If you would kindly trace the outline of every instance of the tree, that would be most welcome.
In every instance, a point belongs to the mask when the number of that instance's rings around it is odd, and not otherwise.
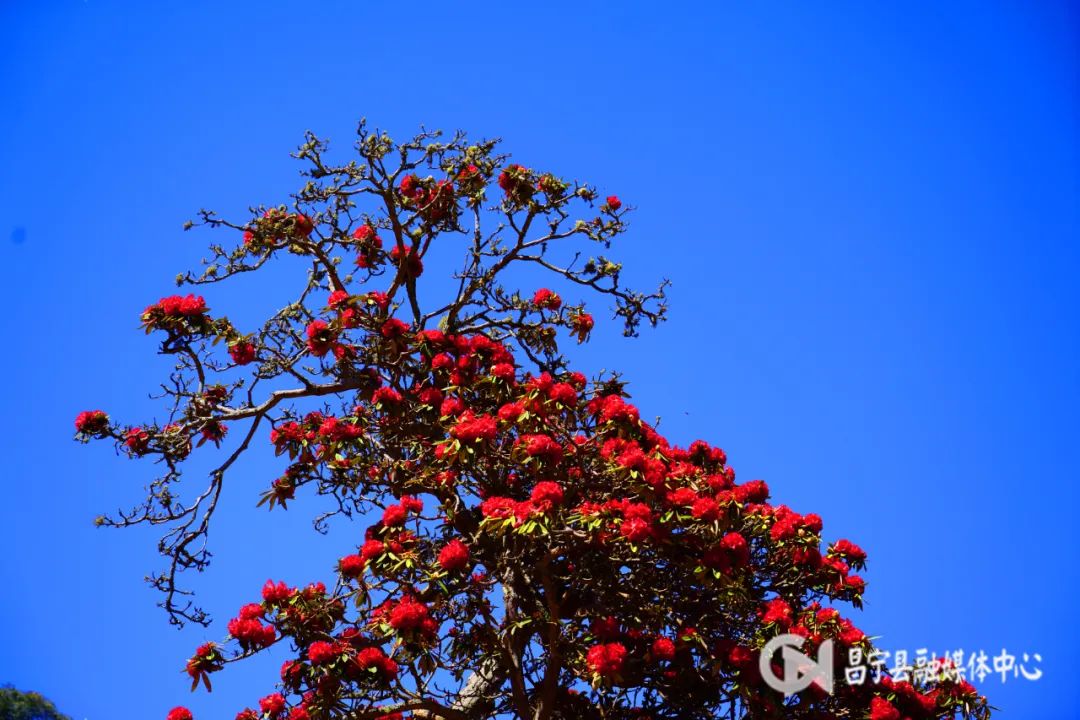
[[[9,685],[0,687],[0,720],[71,720],[68,717],[59,713],[51,702],[38,693],[20,691]]]
[[[198,224],[231,232],[199,272],[178,276],[179,284],[212,285],[293,257],[307,265],[296,294],[254,331],[239,328],[194,294],[166,297],[144,310],[142,323],[177,364],[166,385],[169,422],[119,425],[101,411],[84,411],[75,421],[79,440],[110,439],[131,458],[154,459],[162,468],[143,504],[100,525],[164,524],[165,570],[151,578],[173,623],[210,622],[179,583],[181,572],[208,566],[207,534],[227,477],[255,439],[267,435],[284,468],[258,500],[269,509],[291,510],[304,493],[332,497],[334,510],[314,518],[320,530],[333,515],[368,520],[364,537],[337,559],[335,586],[293,587],[272,579],[228,624],[228,640],[201,646],[186,664],[194,687],[225,667],[280,643],[291,647],[280,689],[236,718],[446,718],[866,718],[988,718],[986,702],[946,664],[916,682],[840,683],[831,696],[816,684],[786,699],[765,683],[758,660],[764,642],[781,633],[800,634],[813,652],[829,640],[840,648],[833,660],[840,675],[851,651],[861,651],[865,671],[872,649],[870,639],[832,604],[862,604],[865,552],[845,539],[822,545],[822,519],[768,502],[769,488],[761,481],[738,482],[723,450],[702,441],[676,448],[640,417],[615,373],[589,379],[572,369],[559,343],[587,341],[595,321],[584,303],[565,302],[561,294],[607,296],[626,336],[665,319],[664,284],[648,294],[623,287],[620,264],[605,255],[626,229],[627,206],[588,185],[508,162],[496,143],[425,131],[403,144],[359,124],[356,160],[332,165],[326,143],[309,134],[296,154],[308,179],[289,206],[258,207],[241,223],[201,211]],[[223,456],[201,493],[184,497],[174,488],[189,455],[218,447]],[[463,248],[452,288],[440,296],[427,263],[450,248]],[[178,707],[170,720],[191,717]]]

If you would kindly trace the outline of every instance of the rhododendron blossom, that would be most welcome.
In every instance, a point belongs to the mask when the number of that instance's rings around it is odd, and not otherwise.
[[[629,337],[666,317],[664,286],[650,293],[628,289],[615,258],[631,207],[617,196],[500,154],[496,142],[426,132],[400,145],[361,124],[356,160],[331,160],[324,142],[310,135],[296,155],[309,166],[309,184],[287,204],[261,208],[234,223],[204,212],[199,224],[231,229],[230,247],[214,246],[206,273],[181,275],[184,284],[212,287],[271,265],[285,273],[298,256],[305,268],[263,323],[240,328],[194,293],[164,297],[141,313],[142,326],[176,369],[164,385],[167,408],[128,425],[97,409],[76,415],[76,439],[113,441],[125,459],[141,459],[161,471],[137,513],[100,519],[100,525],[159,525],[165,569],[150,579],[174,623],[210,624],[183,581],[212,574],[210,541],[220,497],[277,514],[311,512],[335,550],[311,566],[322,581],[266,580],[215,633],[222,642],[203,642],[182,665],[189,682],[210,690],[212,676],[253,655],[277,653],[284,662],[235,717],[245,720],[346,720],[384,718],[611,720],[742,718],[985,720],[990,710],[974,688],[944,671],[914,682],[865,683],[828,695],[815,686],[786,698],[766,685],[757,665],[763,645],[782,632],[799,634],[811,655],[825,641],[869,659],[873,640],[847,615],[863,603],[866,552],[849,540],[828,538],[821,516],[772,501],[765,481],[738,479],[725,450],[700,439],[685,446],[668,438],[631,402],[625,377],[576,372],[562,349],[614,318]],[[282,533],[251,538],[252,566],[278,572],[295,539]],[[261,451],[276,468],[260,478],[242,474],[249,453]],[[192,720],[185,708],[175,708],[166,720]],[[210,466],[206,486],[189,487]],[[137,648],[127,647],[124,661],[137,661]]]
[[[469,565],[470,555],[468,546],[460,540],[455,538],[448,543],[440,552],[438,556],[439,565],[445,570],[452,572],[463,570]]]
[[[611,680],[622,672],[627,653],[627,649],[622,643],[614,642],[613,643],[599,644],[590,648],[586,654],[586,662],[588,666],[595,674]]]
[[[99,410],[85,411],[79,413],[75,420],[75,425],[77,432],[86,435],[95,435],[103,433],[107,430],[109,422],[109,418],[107,414]]]

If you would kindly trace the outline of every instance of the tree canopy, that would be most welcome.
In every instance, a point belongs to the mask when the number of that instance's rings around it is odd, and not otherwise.
[[[9,685],[0,687],[0,720],[71,720],[68,716],[62,714],[55,708],[54,704],[38,693],[20,691]]]
[[[324,141],[309,135],[296,153],[307,179],[288,204],[256,208],[235,222],[204,210],[196,224],[227,231],[201,271],[179,275],[180,284],[208,287],[292,257],[306,264],[260,327],[239,328],[197,294],[167,296],[144,309],[142,323],[176,364],[164,386],[167,420],[120,424],[102,410],[85,411],[75,420],[79,440],[110,439],[130,458],[154,461],[161,469],[142,504],[100,525],[162,525],[165,568],[151,578],[173,623],[210,622],[181,581],[184,572],[209,566],[208,536],[221,493],[242,491],[234,479],[252,442],[269,442],[283,467],[254,501],[271,510],[297,512],[307,494],[331,498],[333,510],[314,516],[317,529],[338,516],[365,524],[335,561],[336,583],[293,586],[273,578],[228,622],[225,640],[200,646],[185,665],[195,687],[226,666],[281,644],[289,649],[277,689],[237,715],[238,720],[397,718],[634,718],[986,718],[987,702],[945,661],[900,678],[838,684],[830,694],[819,682],[787,697],[768,686],[761,669],[778,667],[777,657],[759,661],[764,644],[781,633],[800,636],[808,653],[833,643],[838,676],[853,664],[871,673],[872,641],[840,609],[862,604],[866,553],[847,539],[824,540],[822,518],[773,501],[765,481],[738,479],[723,449],[700,439],[683,448],[669,441],[630,403],[626,383],[614,372],[590,378],[575,370],[560,347],[589,340],[595,321],[590,302],[604,300],[628,337],[666,317],[665,282],[649,293],[626,288],[613,250],[632,210],[616,195],[508,160],[496,142],[425,131],[401,143],[360,123],[354,158],[335,165]],[[193,494],[176,486],[189,457],[220,453],[206,486]],[[189,720],[190,712],[178,706],[169,720]]]

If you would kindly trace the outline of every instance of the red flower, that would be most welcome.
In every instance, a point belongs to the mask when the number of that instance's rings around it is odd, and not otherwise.
[[[532,302],[536,306],[541,309],[558,310],[561,306],[562,302],[560,296],[547,288],[541,288],[535,292]]]
[[[146,452],[149,446],[150,436],[148,432],[139,427],[133,427],[128,430],[125,437],[125,446],[135,455],[140,455]]]
[[[405,275],[413,278],[417,278],[421,276],[423,272],[423,264],[421,258],[413,251],[412,247],[405,247],[403,252],[400,246],[395,245],[390,252],[390,257],[394,264],[399,266]]]
[[[308,658],[313,665],[323,665],[331,662],[341,655],[341,648],[332,643],[324,641],[316,641],[310,645],[307,652]]]
[[[719,545],[727,552],[732,563],[736,567],[742,567],[748,564],[750,559],[750,553],[748,544],[744,536],[737,532],[732,531],[726,534]]]
[[[474,164],[470,164],[460,170],[456,177],[457,182],[461,191],[465,193],[475,193],[482,189],[485,183],[485,179],[479,167]]]
[[[508,200],[515,205],[519,205],[529,200],[536,191],[531,180],[531,174],[529,170],[518,164],[510,164],[500,174],[497,181],[499,186],[505,193]]]
[[[203,297],[190,294],[184,297],[178,296],[170,296],[162,299],[154,306],[150,309],[155,309],[168,318],[194,317],[204,315],[208,309]]]
[[[870,720],[900,720],[901,716],[900,711],[886,700],[880,697],[875,697],[871,699],[870,714]]]
[[[404,335],[409,330],[409,325],[403,321],[397,318],[389,318],[383,324],[380,329],[380,334],[387,339],[395,339]]]
[[[455,417],[463,414],[466,408],[465,404],[460,398],[454,397],[444,399],[440,406],[440,416],[445,417]]]
[[[497,496],[486,498],[480,505],[481,511],[485,518],[490,518],[503,519],[511,517],[514,513],[517,503],[512,498]]]
[[[579,313],[573,317],[571,323],[573,332],[577,335],[579,342],[583,342],[587,338],[594,326],[594,319],[589,313]]]
[[[295,232],[302,237],[306,237],[310,235],[314,229],[314,225],[312,221],[308,216],[301,214],[297,214],[293,216]]]
[[[375,647],[367,647],[362,649],[357,653],[356,660],[357,666],[364,670],[371,668],[375,668],[388,678],[392,678],[396,676],[399,669],[397,663],[388,657],[381,648]]]
[[[792,618],[792,610],[789,604],[782,599],[775,598],[767,603],[763,612],[761,622],[766,625],[776,623],[786,626],[790,625]]]
[[[257,603],[250,603],[242,607],[238,615],[242,619],[247,620],[252,619],[256,619],[264,617],[265,613],[263,606]]]
[[[193,720],[193,716],[190,710],[182,706],[177,706],[170,710],[165,720]]]
[[[471,412],[465,412],[450,431],[450,435],[465,443],[473,443],[479,441],[489,441],[494,439],[497,433],[497,424],[495,418],[487,415],[473,416]],[[444,412],[443,415],[453,414]]]
[[[383,542],[375,539],[370,539],[365,542],[361,549],[360,556],[366,563],[382,555],[385,551],[385,546]]]
[[[622,203],[620,199],[615,195],[607,196],[606,203],[607,207],[612,211],[618,211],[622,207]]]
[[[412,631],[427,625],[431,619],[428,608],[423,604],[411,597],[405,597],[390,611],[389,624],[395,629],[401,631]]]
[[[847,559],[854,565],[860,565],[865,562],[867,555],[860,547],[845,539],[841,539],[832,544],[831,553]]]
[[[527,455],[552,462],[557,462],[561,460],[563,455],[563,449],[557,442],[547,435],[537,434],[532,435],[526,435],[519,438],[518,444],[523,446]]]
[[[227,434],[228,430],[227,426],[219,421],[215,420],[208,420],[201,429],[201,433],[202,441],[211,441],[218,445],[224,438]]]
[[[653,535],[653,530],[650,523],[640,518],[635,517],[626,519],[621,525],[620,530],[622,535],[632,542],[639,542],[649,538]]]
[[[259,700],[259,705],[262,712],[268,715],[275,716],[283,712],[286,705],[285,698],[279,693],[274,693]]]
[[[846,588],[856,595],[862,595],[865,591],[865,582],[859,575],[850,575],[845,579],[844,584]]]
[[[516,422],[525,411],[524,406],[518,402],[512,402],[504,405],[499,409],[498,414],[499,419],[511,423]]]
[[[271,605],[276,605],[292,597],[293,593],[283,581],[281,581],[275,584],[272,580],[267,580],[262,589],[262,596],[265,602]]]
[[[197,296],[190,294],[185,297],[180,299],[178,307],[178,314],[190,317],[205,314],[207,310],[205,299],[201,296]]]
[[[187,661],[185,669],[188,675],[196,681],[201,679],[206,680],[207,674],[221,670],[223,667],[222,663],[223,659],[215,643],[209,642],[198,647],[193,656]]]
[[[687,487],[681,487],[669,493],[666,500],[673,506],[686,506],[691,505],[700,497],[693,488]]]
[[[327,305],[331,309],[339,309],[346,304],[350,297],[349,293],[347,291],[340,289],[335,290],[329,295]]]
[[[738,486],[734,490],[734,495],[736,500],[741,503],[760,503],[765,501],[769,496],[769,489],[766,483],[761,480],[754,480]]]
[[[658,661],[669,661],[675,658],[675,644],[671,639],[664,637],[659,637],[652,643],[651,651],[653,658]]]
[[[319,358],[324,355],[329,351],[336,340],[336,334],[331,330],[326,322],[320,319],[310,322],[306,329],[307,345],[311,353]]]
[[[626,648],[622,643],[615,642],[611,643],[594,645],[587,651],[586,662],[594,674],[610,679],[620,674],[623,668],[627,652]]]
[[[737,668],[745,668],[751,665],[753,661],[753,654],[748,647],[740,645],[736,645],[729,651],[727,659],[730,664]]]
[[[384,313],[388,309],[390,300],[388,296],[384,292],[375,290],[368,293],[366,297],[368,303],[372,304]]]
[[[387,507],[384,511],[382,518],[383,526],[390,527],[400,526],[404,524],[407,518],[407,511],[405,507],[399,504],[395,504]]]
[[[562,503],[564,496],[563,488],[557,483],[552,481],[540,481],[533,489],[530,498],[539,511],[546,512]]]
[[[438,555],[438,563],[445,570],[449,572],[456,572],[467,568],[470,563],[470,552],[468,546],[460,540],[455,538],[445,545]]]
[[[78,432],[89,435],[101,434],[107,429],[109,422],[109,416],[104,412],[100,410],[80,412],[77,416],[75,422],[75,426]]]
[[[353,233],[352,237],[359,243],[364,246],[382,248],[382,242],[380,237],[378,236],[374,227],[368,224],[364,224],[357,228]]]
[[[376,389],[372,396],[372,404],[379,405],[395,406],[401,403],[403,399],[400,393],[393,388],[384,386]]]
[[[493,377],[503,380],[507,382],[512,382],[515,378],[515,369],[513,365],[509,363],[497,363],[492,366],[490,372]]]
[[[422,196],[423,190],[420,179],[416,174],[408,174],[400,181],[399,190],[404,197],[409,200],[415,200]]]
[[[720,516],[720,508],[716,500],[710,497],[700,497],[692,503],[691,513],[694,518],[707,522],[713,522]]]
[[[254,344],[246,340],[242,340],[229,345],[228,350],[231,359],[238,365],[245,365],[253,362],[256,358],[256,349]]]
[[[366,566],[366,562],[363,557],[357,554],[353,554],[344,557],[339,560],[339,571],[342,576],[349,578],[356,578],[362,575]]]
[[[236,639],[244,650],[258,650],[269,646],[276,640],[276,631],[272,625],[264,625],[254,617],[244,615],[243,610],[240,616],[229,621],[227,628],[230,635]],[[254,606],[261,614],[262,609],[259,605]]]
[[[549,399],[565,406],[574,406],[577,401],[577,393],[572,385],[561,382],[553,385],[547,392]]]
[[[840,622],[841,631],[838,637],[843,644],[850,646],[862,642],[866,637],[865,633],[861,630],[853,625],[849,619],[842,619]]]

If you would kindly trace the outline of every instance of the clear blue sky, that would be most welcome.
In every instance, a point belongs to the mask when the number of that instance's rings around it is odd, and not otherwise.
[[[140,309],[169,290],[174,273],[195,265],[212,234],[182,234],[181,224],[203,205],[237,214],[249,204],[278,202],[299,185],[288,154],[309,127],[347,147],[359,115],[401,135],[423,124],[501,136],[522,163],[592,180],[640,208],[621,258],[640,284],[664,274],[673,280],[671,323],[632,342],[602,331],[580,357],[584,367],[621,367],[645,416],[663,415],[666,432],[681,443],[703,436],[725,448],[742,478],[764,477],[780,501],[824,516],[827,537],[850,537],[870,551],[868,603],[858,620],[886,648],[1040,653],[1042,680],[989,680],[981,686],[1008,719],[1078,717],[1072,628],[1077,594],[1078,266],[1080,11],[1059,1],[720,3],[458,3],[139,3],[54,1],[3,3],[0,272],[3,289],[3,468],[0,680],[43,691],[76,719],[157,718],[183,700],[202,718],[225,718],[270,690],[280,659],[221,673],[214,695],[188,696],[181,664],[198,642],[223,636],[224,628],[171,630],[141,578],[156,565],[153,532],[94,531],[93,516],[138,500],[148,468],[70,442],[75,411],[98,406],[131,421],[152,416],[151,392],[166,368],[136,328]],[[297,583],[324,576],[361,528],[338,528],[328,539],[311,535],[301,514],[265,516],[253,501],[280,466],[259,455],[231,483],[214,540],[218,560],[196,583],[208,607],[225,620],[271,575]],[[241,286],[209,294],[211,305],[237,318],[253,312],[255,298]]]

